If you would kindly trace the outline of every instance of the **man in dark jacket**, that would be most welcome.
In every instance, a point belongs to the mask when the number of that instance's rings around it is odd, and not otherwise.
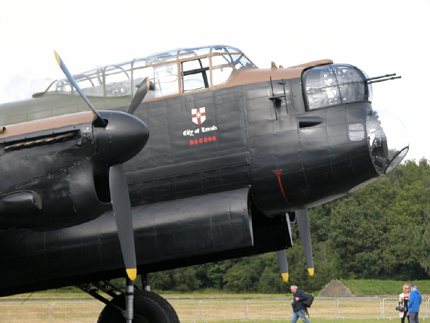
[[[419,319],[418,315],[420,304],[421,306],[422,299],[421,295],[417,288],[415,284],[411,284],[411,292],[409,298],[410,296],[408,307],[409,315],[409,319],[410,323],[419,323]]]
[[[302,290],[299,290],[297,286],[293,285],[289,288],[293,294],[293,300],[292,304],[293,308],[293,313],[291,323],[296,323],[298,319],[299,318],[300,318],[306,323],[310,323],[308,319],[306,317],[306,308],[304,304],[303,303],[307,298],[305,294]]]

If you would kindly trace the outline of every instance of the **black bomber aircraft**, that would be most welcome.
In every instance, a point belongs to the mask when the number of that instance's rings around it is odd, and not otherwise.
[[[259,69],[237,48],[221,45],[167,51],[127,62],[100,67],[72,76],[57,53],[56,60],[68,78],[54,81],[46,91],[34,94],[31,99],[0,105],[0,296],[75,285],[107,304],[99,318],[99,322],[154,322],[159,323],[180,321],[168,301],[149,291],[138,289],[134,281],[138,272],[145,280],[148,273],[226,259],[276,251],[284,280],[289,280],[285,249],[291,246],[291,222],[297,222],[310,275],[314,271],[307,209],[340,197],[363,186],[394,169],[406,155],[409,146],[395,144],[385,130],[388,125],[372,107],[372,83],[398,78],[393,74],[371,78],[355,66],[323,60],[286,68],[272,64],[271,69]],[[127,274],[126,291],[117,290],[109,281],[124,276],[124,266]],[[102,296],[99,291],[105,292],[113,298]]]

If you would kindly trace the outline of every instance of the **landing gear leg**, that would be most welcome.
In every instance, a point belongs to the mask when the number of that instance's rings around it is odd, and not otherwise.
[[[134,293],[132,312],[133,318],[132,323],[179,323],[179,319],[174,309],[169,302],[160,296],[150,291],[133,289],[137,287],[131,284]],[[101,313],[98,319],[98,323],[119,323],[130,322],[125,315],[127,311],[127,291],[123,293],[107,282],[98,282],[100,283],[89,284],[78,286],[83,290],[102,302],[107,304]],[[100,290],[108,294],[113,297],[110,301],[99,294]],[[129,283],[126,287],[129,288]]]
[[[123,314],[126,320],[126,323],[132,323],[134,314],[133,309],[134,311],[134,284],[132,280],[130,280],[127,276],[126,281],[126,290],[125,294],[126,302],[126,308],[124,313]]]
[[[144,290],[149,291],[152,289],[150,287],[149,274],[147,273],[143,274],[141,274],[141,280],[142,286]]]

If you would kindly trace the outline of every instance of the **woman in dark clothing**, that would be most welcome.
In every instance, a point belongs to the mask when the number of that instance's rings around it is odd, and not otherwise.
[[[405,310],[399,312],[399,316],[401,319],[401,323],[405,323],[405,317],[407,317],[409,323],[409,318],[408,307],[409,299],[410,287],[408,284],[404,284],[406,285],[403,285],[403,294],[402,292],[399,296],[399,305]]]

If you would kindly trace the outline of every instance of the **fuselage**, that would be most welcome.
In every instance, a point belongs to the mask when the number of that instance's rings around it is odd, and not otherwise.
[[[245,60],[239,50],[236,59],[220,50],[195,56],[177,54],[175,59],[156,60],[154,67],[169,77],[152,79],[152,89],[133,115],[147,123],[150,136],[145,148],[124,164],[131,198],[139,269],[146,272],[283,249],[291,245],[286,230],[285,213],[300,209],[307,209],[342,196],[394,168],[402,160],[389,154],[404,155],[405,146],[392,152],[377,115],[371,105],[371,90],[362,71],[350,65],[335,65],[329,59],[289,68],[258,69],[248,60],[239,68],[235,68],[237,62]],[[24,200],[33,198],[21,192],[33,192],[41,200],[42,208],[20,200],[4,207],[5,212],[0,214],[0,254],[4,264],[0,270],[0,295],[61,286],[120,276],[122,263],[106,186],[107,166],[97,145],[101,130],[93,126],[91,114],[83,113],[84,105],[74,94],[60,92],[68,85],[57,85],[57,91],[47,92],[27,101],[0,106],[0,119],[7,130],[0,134],[1,164],[0,200],[14,192]],[[116,109],[123,112],[131,98],[126,87],[109,87],[105,77],[102,97],[89,98],[97,109]],[[6,147],[58,137],[70,133],[69,137],[11,149]],[[30,126],[47,117],[49,122],[32,132]],[[70,119],[73,115],[80,116],[80,121]],[[110,97],[107,93],[125,94]],[[17,131],[8,136],[9,128]],[[61,119],[61,127],[54,126]],[[176,65],[176,74],[170,70]],[[215,64],[222,59],[227,62]]]

